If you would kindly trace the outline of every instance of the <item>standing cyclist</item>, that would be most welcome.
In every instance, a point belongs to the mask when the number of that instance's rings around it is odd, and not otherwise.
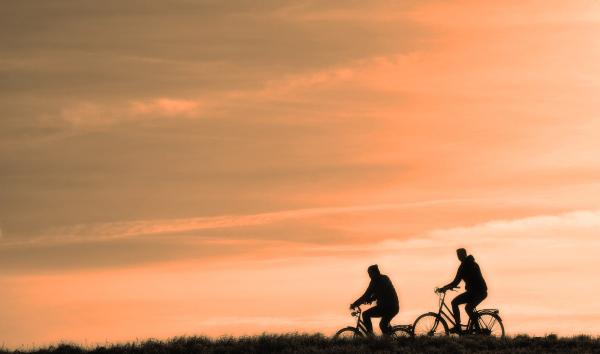
[[[450,283],[438,289],[438,292],[444,292],[455,287],[464,279],[466,292],[455,297],[452,301],[452,308],[456,324],[451,331],[455,333],[461,333],[461,324],[459,305],[466,304],[465,309],[470,318],[473,318],[475,308],[487,297],[487,285],[481,273],[480,267],[475,261],[473,255],[467,255],[465,248],[461,248],[456,251],[458,258],[461,262],[454,280]]]
[[[399,303],[396,291],[391,281],[388,276],[381,274],[377,265],[372,265],[368,267],[368,273],[371,279],[369,286],[362,296],[349,306],[354,308],[362,304],[377,300],[377,305],[362,313],[364,323],[369,335],[373,334],[371,317],[381,317],[380,326],[381,330],[384,335],[389,335],[391,331],[390,323],[393,317],[399,313]]]

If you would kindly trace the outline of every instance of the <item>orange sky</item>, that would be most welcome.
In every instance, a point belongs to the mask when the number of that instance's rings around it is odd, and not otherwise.
[[[476,256],[490,287],[490,296],[481,306],[500,308],[508,333],[600,334],[600,308],[596,301],[600,214],[600,99],[600,2],[583,0],[575,1],[345,1],[288,3],[277,1],[201,2],[115,1],[81,3],[18,1],[0,13],[0,114],[0,314],[0,342],[9,347],[40,345],[63,340],[91,343],[190,334],[233,335],[278,331],[319,331],[328,334],[352,321],[345,309],[367,285],[366,267],[375,262],[394,282],[401,298],[401,312],[394,323],[408,323],[437,304],[432,289],[449,281],[458,265],[453,249],[464,246]]]

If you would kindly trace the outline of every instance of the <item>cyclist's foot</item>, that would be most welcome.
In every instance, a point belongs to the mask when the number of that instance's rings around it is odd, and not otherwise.
[[[462,330],[460,325],[456,325],[458,326],[455,326],[449,330],[450,333],[459,334],[459,335],[462,334]]]

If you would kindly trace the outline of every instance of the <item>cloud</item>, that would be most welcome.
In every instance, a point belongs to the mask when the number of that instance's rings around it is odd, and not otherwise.
[[[105,128],[111,125],[118,124],[123,124],[129,121],[147,118],[155,119],[164,117],[169,118],[189,118],[198,116],[201,105],[198,101],[164,97],[140,101],[134,101],[126,103],[101,104],[97,103],[84,101],[75,103],[63,108],[60,115],[64,121],[71,126],[66,128],[90,129],[91,128]]]
[[[591,23],[598,20],[599,5],[595,2],[580,1],[566,2],[554,0],[545,2],[546,6],[541,6],[535,1],[506,1],[482,4],[481,2],[469,0],[462,0],[451,3],[436,1],[428,2],[409,10],[411,20],[444,29],[489,28],[501,28],[514,27],[527,28],[533,25],[563,25],[567,23],[577,24],[582,23]],[[519,11],[514,10],[518,5]]]
[[[201,217],[180,219],[148,220],[125,222],[86,224],[59,228],[49,231],[43,236],[3,242],[0,246],[10,247],[26,245],[81,242],[90,242],[155,235],[170,235],[204,230],[247,227],[271,224],[287,220],[300,219],[336,214],[350,214],[399,209],[420,208],[434,205],[457,204],[470,201],[466,199],[456,199],[452,200],[434,200],[406,203],[361,205],[342,207],[323,207],[288,210],[264,213],[244,215],[228,215],[209,217]]]
[[[580,210],[557,215],[545,215],[535,216],[514,220],[497,220],[474,226],[432,231],[429,236],[434,239],[441,241],[462,239],[469,243],[486,245],[490,243],[515,242],[522,240],[539,241],[549,244],[556,240],[570,241],[575,238],[579,241],[595,241],[597,237],[597,231],[600,227],[600,210]]]
[[[595,152],[597,143],[594,126],[578,128],[579,120],[596,115],[588,79],[597,68],[594,52],[579,41],[564,40],[568,48],[555,49],[556,35],[562,33],[569,38],[594,38],[591,30],[528,31],[448,33],[432,24],[414,24],[411,10],[426,3],[302,3],[228,4],[179,2],[169,6],[168,17],[159,1],[143,7],[122,2],[72,7],[61,1],[39,7],[28,1],[11,4],[2,14],[3,60],[0,135],[3,186],[0,209],[10,234],[35,234],[50,227],[124,220],[176,219],[197,215],[253,214],[266,210],[301,208],[311,205],[346,205],[441,198],[495,191],[516,197],[515,184],[532,189],[573,184],[573,176],[558,175],[574,160],[580,166],[577,183],[594,181]],[[586,209],[589,202],[569,206]],[[507,116],[521,124],[507,124]],[[531,42],[538,51],[530,56]],[[573,55],[578,65],[567,63]]]
[[[346,21],[295,21],[305,12],[291,11],[285,17],[277,14],[283,9],[295,6],[291,3],[268,1],[260,5],[239,2],[235,6],[205,2],[193,3],[179,1],[168,6],[157,2],[146,3],[143,7],[117,1],[110,1],[101,6],[93,4],[71,7],[68,2],[57,1],[54,5],[41,7],[25,1],[7,7],[0,21],[3,25],[0,38],[5,44],[3,60],[11,61],[12,69],[0,86],[0,90],[16,92],[27,90],[41,91],[47,94],[62,93],[68,88],[81,88],[74,94],[80,98],[87,96],[117,97],[129,94],[156,96],[159,91],[169,96],[173,93],[191,90],[210,91],[252,86],[257,87],[264,81],[287,73],[317,69],[408,47],[410,38],[407,33],[417,31],[405,21],[398,21],[393,25],[381,26],[376,20],[368,24],[350,23]],[[357,12],[366,4],[353,4]],[[27,55],[42,52],[43,56]],[[18,61],[23,58],[44,58]],[[331,4],[334,9],[343,5]],[[313,6],[317,13],[321,6]],[[165,16],[165,9],[169,9],[169,16]]]
[[[154,100],[143,102],[145,101],[135,101],[131,103],[133,113],[143,115],[153,114],[170,117],[179,116],[187,117],[197,115],[200,105],[197,101],[189,100],[166,98],[159,98]]]

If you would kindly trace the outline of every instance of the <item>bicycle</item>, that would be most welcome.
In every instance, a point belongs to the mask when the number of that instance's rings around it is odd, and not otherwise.
[[[450,334],[448,322],[453,326],[457,326],[454,320],[453,311],[445,304],[446,291],[441,291],[438,287],[434,290],[439,297],[439,308],[437,313],[433,312],[426,313],[418,317],[413,324],[413,336],[446,336]],[[475,310],[473,319],[469,318],[467,325],[461,325],[461,330],[459,335],[478,335],[493,336],[503,338],[505,334],[504,326],[500,317],[498,309],[484,309],[482,310]],[[466,328],[463,332],[462,328]]]
[[[357,317],[357,322],[355,327],[351,326],[345,327],[336,332],[333,337],[334,339],[343,338],[358,338],[365,337],[369,335],[367,330],[362,319],[362,310],[359,305],[351,312],[351,316]],[[412,337],[413,333],[412,325],[396,325],[391,327],[391,332],[390,337],[395,339],[405,337]]]

